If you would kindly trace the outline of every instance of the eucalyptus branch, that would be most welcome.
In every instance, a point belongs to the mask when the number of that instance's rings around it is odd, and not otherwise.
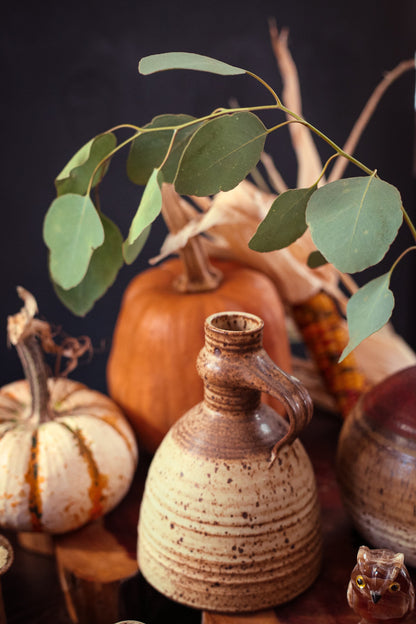
[[[416,229],[408,214],[403,205],[401,205],[401,209],[403,214],[403,217],[407,225],[408,226],[414,240],[416,241]]]
[[[412,251],[416,251],[416,244],[405,249],[394,262],[389,272],[390,276],[399,263],[408,253]]]
[[[94,138],[74,155],[57,179],[57,198],[52,203],[45,218],[44,239],[50,251],[50,272],[62,301],[77,314],[85,314],[113,282],[124,261],[130,265],[141,251],[154,221],[162,211],[162,170],[164,180],[172,184],[179,195],[207,197],[236,188],[266,158],[264,147],[268,134],[289,126],[299,163],[299,146],[295,145],[293,136],[308,136],[307,158],[310,154],[314,163],[308,181],[298,182],[298,188],[288,190],[279,178],[276,183],[279,194],[248,245],[258,253],[286,248],[300,238],[308,227],[314,246],[337,271],[354,274],[377,264],[387,252],[404,220],[416,243],[416,229],[404,208],[398,190],[378,177],[377,173],[352,156],[347,147],[342,148],[302,116],[298,89],[294,88],[290,103],[280,98],[267,82],[252,72],[206,57],[184,53],[169,53],[147,57],[140,62],[142,75],[168,69],[190,69],[226,75],[245,74],[253,78],[273,96],[273,103],[255,106],[219,107],[199,118],[182,115],[160,115],[144,127],[128,124],[118,125]],[[116,226],[100,210],[98,190],[111,158],[129,145],[133,146],[127,157],[127,174],[133,183],[145,187],[125,241]],[[393,308],[393,297],[388,288],[387,274],[364,290],[360,289],[351,298],[348,324],[355,324],[355,338],[349,346],[350,350],[378,328],[372,318],[362,312],[370,304],[381,309],[381,317],[387,321]],[[367,174],[323,184],[330,163],[339,156]],[[324,141],[334,151],[323,166],[312,145],[312,135]],[[286,118],[267,129],[257,113],[279,110]],[[286,50],[285,38],[277,51],[281,67],[293,63]],[[116,131],[131,130],[131,134],[117,145]],[[97,191],[96,206],[90,199],[92,187]],[[71,264],[67,260],[68,239],[71,243]],[[416,244],[404,252],[392,267],[410,250],[416,250]],[[99,266],[104,257],[106,266],[102,272]]]
[[[316,181],[316,186],[318,185],[320,181],[324,176],[327,169],[331,161],[338,157],[338,154],[334,154],[328,158],[322,169],[321,173]]]
[[[132,124],[119,124],[109,129],[107,132],[111,133],[112,132],[123,129],[131,129],[135,130],[136,134],[137,135],[144,131],[145,129],[139,126]]]
[[[167,150],[164,158],[162,162],[158,168],[160,172],[161,170],[165,164],[171,153],[173,146],[175,140],[179,129],[177,126],[173,131],[169,146]]]
[[[359,160],[347,153],[332,140],[321,131],[307,121],[301,116],[292,111],[286,107],[282,105],[280,109],[287,114],[295,119],[300,123],[306,127],[312,132],[319,137],[331,147],[340,156],[345,158],[369,175],[372,175],[372,170],[362,163]]]
[[[235,111],[222,108],[218,108],[208,115],[174,126],[165,126],[149,128],[136,126],[131,124],[121,124],[108,130],[107,134],[123,128],[129,128],[135,130],[134,134],[126,139],[118,145],[102,159],[101,159],[95,167],[90,177],[86,195],[90,195],[93,182],[96,175],[100,168],[117,153],[132,142],[141,135],[147,133],[167,131],[173,131],[172,139],[167,152],[164,157],[163,162],[160,168],[165,164],[173,146],[173,141],[176,136],[178,131],[185,128],[217,117]]]
[[[283,106],[279,98],[273,88],[265,81],[254,73],[246,70],[246,73],[255,79],[263,85],[272,95],[275,100],[276,104],[279,108]]]
[[[277,108],[284,112],[306,127],[312,132],[323,140],[335,150],[336,154],[345,158],[371,176],[372,171],[357,159],[345,151],[326,135],[314,126],[305,120],[302,116],[283,105],[280,99],[270,85],[265,81],[250,71],[246,71],[246,73],[254,78],[262,84],[273,96],[277,104],[271,108]]]
[[[122,124],[113,128],[108,132],[123,128],[130,128],[135,130],[135,134],[127,139],[117,146],[103,159],[96,166],[91,176],[87,193],[90,194],[92,183],[97,172],[113,155],[129,144],[142,133],[168,131],[173,131],[173,133],[171,141],[162,163],[159,167],[161,169],[167,160],[172,149],[174,141],[179,130],[183,129],[202,122],[207,121],[229,114],[241,112],[256,112],[276,109],[280,110],[294,119],[292,120],[287,120],[267,130],[267,134],[279,129],[291,123],[300,123],[323,140],[335,150],[337,156],[341,156],[345,158],[369,175],[372,175],[372,170],[367,167],[356,158],[347,153],[326,135],[298,114],[283,105],[273,88],[265,81],[254,73],[249,71],[245,72],[262,84],[273,96],[276,103],[272,105],[264,105],[248,107],[235,107],[227,109],[220,107],[216,109],[207,115],[201,117],[175,126],[168,126],[148,128],[143,128],[129,124]],[[414,234],[416,237],[416,230]]]
[[[283,127],[287,126],[291,124],[298,123],[297,121],[293,120],[287,120],[283,122],[272,127],[267,129],[267,134],[269,134]]]
[[[123,127],[130,127],[135,129],[136,133],[118,145],[112,150],[102,159],[98,163],[95,167],[90,177],[86,195],[90,195],[92,186],[95,176],[102,166],[108,161],[117,153],[127,145],[131,143],[136,137],[140,135],[143,130],[135,126],[128,126],[127,124],[115,127],[107,132],[109,133],[116,129],[119,129]]]

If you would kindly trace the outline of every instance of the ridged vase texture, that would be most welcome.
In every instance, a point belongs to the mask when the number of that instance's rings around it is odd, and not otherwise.
[[[252,611],[284,603],[307,589],[319,573],[321,558],[321,540],[320,517],[314,473],[309,459],[300,441],[295,437],[272,454],[273,447],[288,434],[288,422],[268,406],[260,404],[260,394],[268,384],[270,393],[276,394],[276,367],[269,362],[262,372],[241,373],[252,366],[254,360],[267,358],[261,347],[262,321],[253,315],[236,313],[209,316],[206,322],[206,344],[199,357],[198,368],[205,385],[205,399],[184,415],[171,429],[156,452],[148,472],[139,520],[138,559],[141,572],[151,585],[173,600],[200,609],[228,612]],[[295,389],[294,405],[306,402],[304,391]],[[291,379],[283,384],[291,386]]]
[[[355,527],[360,534],[370,545],[404,553],[406,562],[416,567],[416,367],[410,367],[393,375],[362,397],[343,425],[340,435],[337,454],[337,476],[343,501]]]

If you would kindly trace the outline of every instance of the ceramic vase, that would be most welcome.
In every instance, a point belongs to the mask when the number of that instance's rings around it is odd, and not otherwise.
[[[171,429],[156,452],[148,472],[139,520],[138,559],[140,571],[152,586],[171,599],[199,609],[227,612],[253,611],[286,602],[302,592],[312,584],[319,572],[321,557],[320,517],[315,479],[310,460],[297,436],[310,419],[312,411],[309,395],[300,383],[277,368],[262,348],[263,321],[254,315],[237,312],[213,314],[205,321],[205,345],[198,358],[197,368],[204,382],[204,400],[185,414]],[[260,400],[262,391],[280,399],[285,406],[289,422]]]
[[[360,399],[343,425],[339,438],[337,454],[337,476],[344,504],[357,530],[371,545],[404,553],[408,565],[416,566],[416,366],[412,366],[393,375],[374,387]]]

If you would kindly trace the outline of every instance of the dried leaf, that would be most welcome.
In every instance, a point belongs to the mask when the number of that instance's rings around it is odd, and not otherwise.
[[[285,106],[297,114],[302,116],[302,108],[300,87],[297,69],[288,46],[288,30],[284,29],[279,33],[275,21],[270,19],[269,26],[270,37],[275,57],[283,80],[283,94],[282,98]],[[309,187],[316,182],[322,172],[322,163],[317,149],[310,132],[304,125],[297,123],[292,123],[289,127],[293,147],[297,158],[298,165],[297,188]],[[322,178],[319,184],[324,184],[326,180]]]

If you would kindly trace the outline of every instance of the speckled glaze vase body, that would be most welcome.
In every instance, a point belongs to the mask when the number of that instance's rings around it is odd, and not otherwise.
[[[205,346],[200,353],[197,366],[205,386],[204,400],[184,415],[171,429],[156,452],[148,473],[139,520],[138,558],[140,571],[156,589],[173,600],[201,609],[228,612],[252,611],[287,602],[310,586],[319,572],[321,556],[321,531],[315,479],[309,459],[297,436],[312,416],[310,397],[298,382],[280,371],[262,349],[262,320],[253,315],[230,312],[211,316],[205,322]],[[281,400],[286,407],[289,423],[269,407],[260,403],[260,391],[265,391]]]
[[[416,366],[397,372],[373,388],[361,398],[345,422],[340,434],[337,455],[337,475],[344,504],[357,530],[371,545],[404,553],[406,562],[416,567]]]

